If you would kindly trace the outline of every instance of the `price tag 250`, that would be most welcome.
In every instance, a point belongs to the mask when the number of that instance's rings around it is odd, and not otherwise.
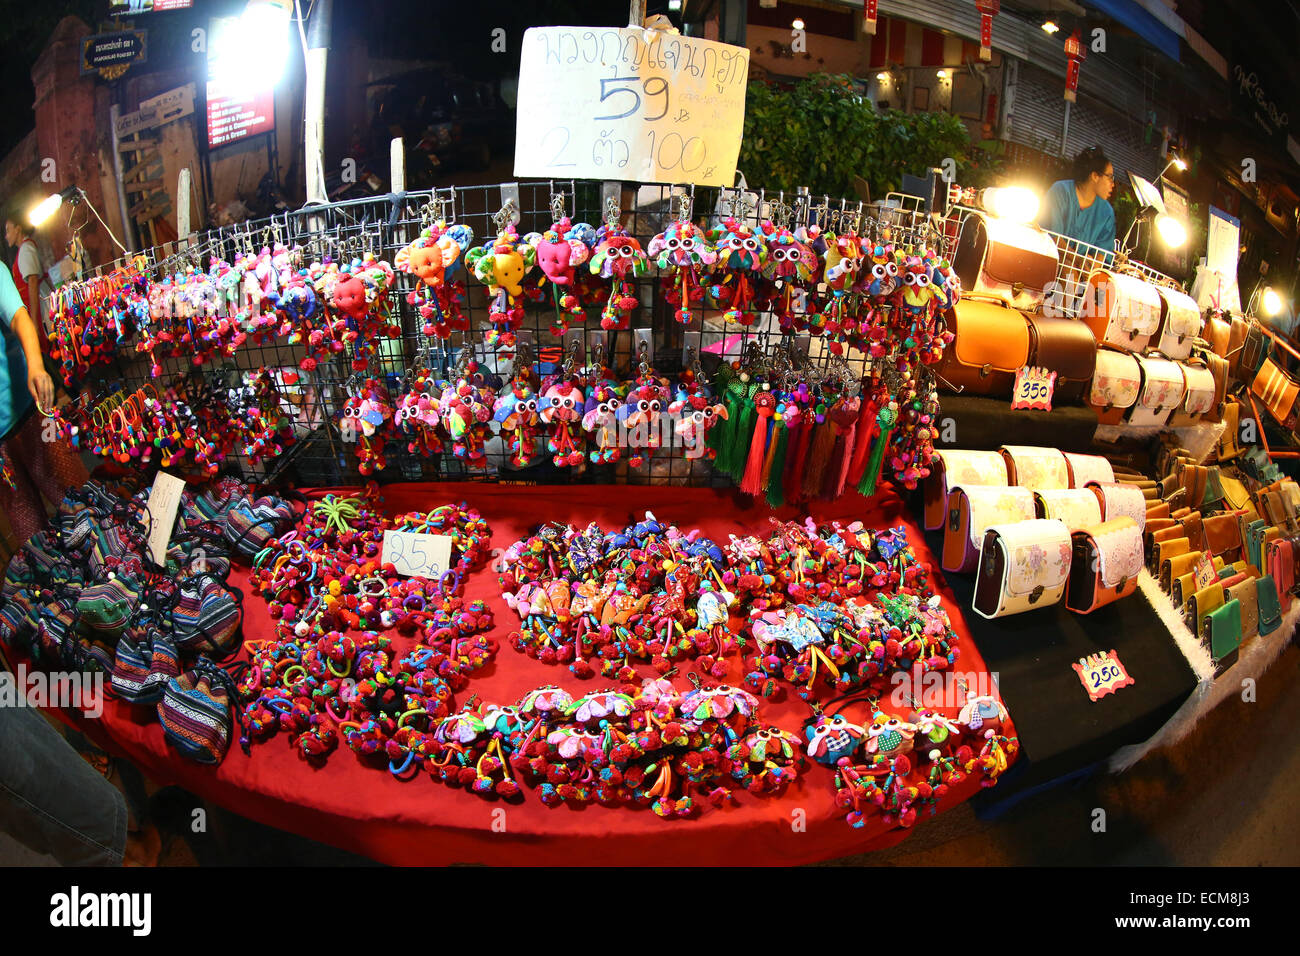
[[[1124,687],[1130,686],[1136,682],[1127,672],[1114,649],[1106,653],[1094,654],[1080,660],[1072,665],[1091,700],[1095,701]]]
[[[406,576],[439,579],[450,566],[452,541],[450,536],[425,533],[385,530],[381,561],[385,564],[392,563],[398,574]]]

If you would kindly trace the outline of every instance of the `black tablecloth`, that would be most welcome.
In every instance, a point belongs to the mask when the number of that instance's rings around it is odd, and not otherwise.
[[[1194,672],[1141,592],[1084,616],[1067,610],[1063,604],[989,621],[971,609],[974,575],[949,574],[944,576],[962,610],[972,637],[989,671],[997,677],[999,691],[1015,722],[1025,766],[978,799],[1001,802],[1016,793],[1071,774],[1109,757],[1119,748],[1147,740],[1167,722],[1197,686]],[[1071,665],[1082,657],[1114,649],[1136,683],[1092,702]],[[930,532],[925,536],[933,554],[941,554],[943,532]]]
[[[1064,451],[1083,453],[1088,451],[1098,426],[1096,414],[1088,407],[1064,406],[1048,412],[1029,410],[1011,410],[1009,401],[961,394],[943,394],[941,398],[940,427],[936,447],[981,450],[995,450],[1004,444],[1050,446]],[[953,419],[950,426],[944,419]]]

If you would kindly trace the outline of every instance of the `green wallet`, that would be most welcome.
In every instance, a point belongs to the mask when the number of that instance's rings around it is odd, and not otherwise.
[[[1258,628],[1260,636],[1270,634],[1281,625],[1282,613],[1276,586],[1270,575],[1263,575],[1257,579],[1258,599]]]
[[[1204,616],[1203,623],[1202,640],[1208,644],[1213,659],[1217,662],[1234,653],[1240,647],[1242,634],[1240,600],[1232,599]]]

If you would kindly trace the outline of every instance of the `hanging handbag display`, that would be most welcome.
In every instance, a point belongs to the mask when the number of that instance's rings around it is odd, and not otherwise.
[[[1300,384],[1295,381],[1279,366],[1270,358],[1266,358],[1262,363],[1251,384],[1251,391],[1267,408],[1274,419],[1289,430],[1294,429],[1297,423],[1297,402],[1300,398]]]
[[[1160,322],[1161,300],[1155,286],[1141,278],[1121,273],[1099,270],[1090,275],[1081,318],[1092,331],[1098,343],[1139,353],[1146,349]]]
[[[1127,423],[1136,426],[1165,426],[1174,410],[1183,400],[1185,385],[1183,373],[1178,364],[1167,359],[1149,356],[1137,356],[1142,378],[1141,388],[1136,402],[1128,414]]]
[[[977,213],[970,216],[963,226],[960,240],[953,256],[953,268],[961,282],[964,296],[972,293],[992,295],[1011,306],[1031,310],[1042,304],[1048,287],[1056,280],[1059,257],[1054,238],[1035,225],[1005,221]]]
[[[1011,397],[1017,370],[1029,362],[1031,342],[1028,322],[1021,311],[993,302],[975,300],[965,293],[946,318],[950,329],[956,336],[946,351],[937,371],[941,385],[970,394],[1006,398]]]
[[[1075,530],[1072,534],[1073,558],[1064,602],[1071,611],[1087,613],[1132,594],[1137,588],[1139,575],[1143,565],[1143,549],[1140,527],[1131,518],[1123,517]]]
[[[991,527],[985,533],[981,550],[972,607],[981,616],[992,619],[1057,604],[1063,595],[1071,566],[1072,548],[1070,533],[1062,521],[1041,519]]]
[[[994,524],[1006,524],[1033,519],[1035,515],[1034,495],[1029,489],[1015,486],[999,487],[972,486],[968,488],[954,487],[949,496],[949,518],[945,530],[942,565],[944,571],[967,573],[974,570],[977,564],[985,530]]]
[[[1097,355],[1096,343],[1087,325],[1072,319],[1047,317],[1031,313],[1028,317],[1031,342],[1029,365],[1057,373],[1053,388],[1052,403],[1054,407],[1081,404],[1095,372]]]
[[[1005,486],[1010,485],[1007,462],[999,452],[946,449],[935,453],[924,487],[924,506],[925,526],[927,530],[937,530],[944,527],[948,513],[948,500],[952,487]]]
[[[1141,371],[1137,360],[1133,355],[1120,351],[1103,348],[1097,351],[1094,375],[1089,389],[1088,404],[1097,413],[1100,424],[1119,425],[1138,399],[1141,388]]]
[[[1185,391],[1183,401],[1170,418],[1169,425],[1173,427],[1195,424],[1214,408],[1216,397],[1217,386],[1214,376],[1207,366],[1199,360],[1193,360],[1178,363],[1184,377]]]
[[[1034,490],[1065,489],[1070,487],[1069,467],[1063,453],[1059,449],[1033,446],[1005,445],[999,449],[1008,465],[1008,473],[1011,483]]]
[[[1199,308],[1192,298],[1181,291],[1158,285],[1156,290],[1160,300],[1160,313],[1159,324],[1153,338],[1154,347],[1163,354],[1175,360],[1185,360],[1190,356],[1194,339],[1201,334],[1204,322]]]

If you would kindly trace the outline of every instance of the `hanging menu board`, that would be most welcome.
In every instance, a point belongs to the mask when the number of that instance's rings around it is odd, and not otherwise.
[[[573,27],[542,27],[524,32],[518,90],[514,175],[544,178],[579,178],[724,186],[733,186],[742,132],[749,57],[747,48],[651,30]]]

